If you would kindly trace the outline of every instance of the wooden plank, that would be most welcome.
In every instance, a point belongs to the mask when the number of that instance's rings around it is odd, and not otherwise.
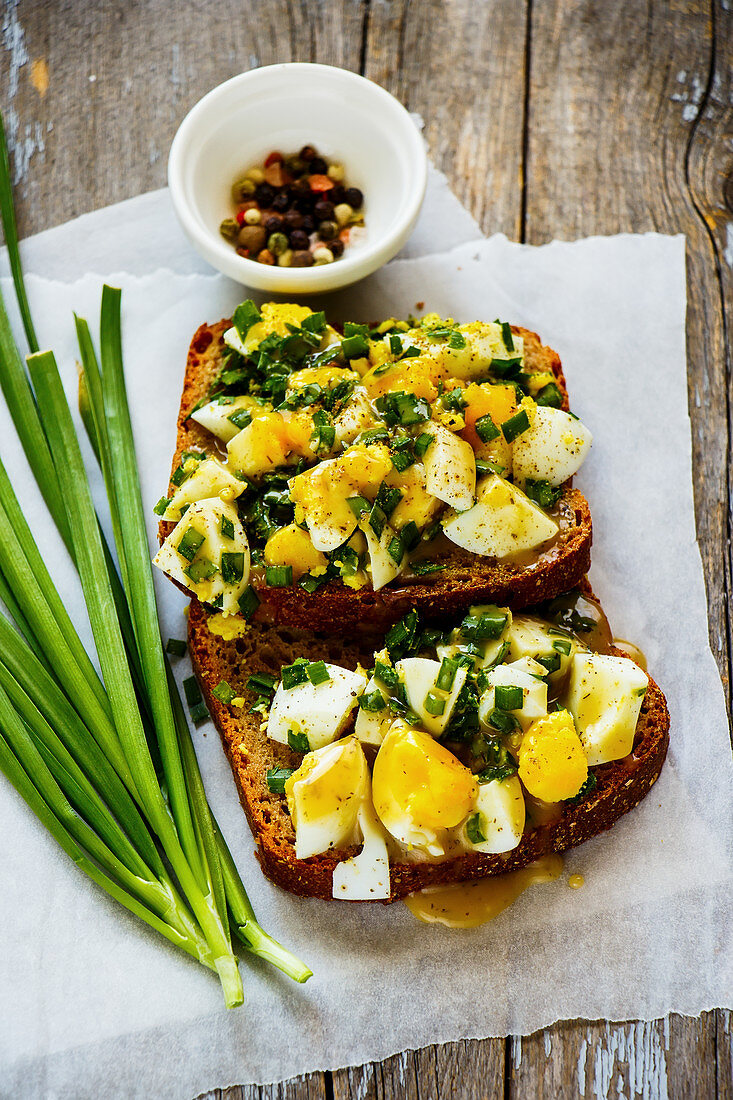
[[[720,559],[728,534],[728,361],[718,257],[704,213],[701,193],[712,191],[728,155],[723,135],[722,109],[702,127],[715,77],[714,64],[729,65],[730,56],[717,19],[718,50],[713,45],[714,24],[707,4],[650,4],[637,0],[601,5],[592,1],[549,0],[532,6],[526,181],[525,234],[529,243],[622,231],[684,232],[688,239],[689,302],[688,317],[689,385],[698,529],[708,588],[711,642],[726,679],[729,661],[729,630],[726,612],[730,565],[721,579]],[[617,1025],[563,1024],[513,1044],[510,1096],[714,1096],[716,1015],[707,1013],[699,1020],[684,1019]],[[699,142],[701,163],[696,194],[687,170]],[[727,232],[722,216],[715,224],[718,237]],[[729,1082],[730,1071],[717,1070]]]
[[[689,1100],[707,1100],[716,1095],[716,1068],[714,1014],[707,1014],[702,1022],[673,1016],[660,1023],[632,1022],[626,1023],[562,1024],[527,1037],[513,1039],[511,1057],[512,1095],[541,1100],[553,1100],[582,1096],[592,1096],[612,1100],[633,1100],[636,1096],[648,1100],[664,1100],[668,1097]]]
[[[6,120],[17,187],[19,226],[21,237],[60,223],[80,214],[164,185],[168,149],[176,129],[188,109],[206,92],[225,79],[255,66],[293,60],[324,62],[358,70],[361,57],[361,34],[366,0],[351,0],[343,4],[307,5],[286,0],[223,0],[203,5],[195,0],[148,0],[140,4],[120,4],[110,0],[79,0],[63,5],[34,0],[6,0],[4,40],[12,46],[0,52],[0,99]],[[46,70],[48,88],[37,79]]]
[[[332,1075],[333,1100],[428,1100],[498,1100],[504,1097],[504,1044],[502,1040],[486,1041],[465,1040],[440,1046],[432,1046],[420,1051],[408,1051],[380,1063],[337,1072]]]
[[[420,113],[425,121],[425,134],[433,161],[447,174],[456,193],[487,233],[502,232],[517,239],[521,223],[521,178],[525,66],[526,4],[507,0],[484,0],[480,4],[459,0],[421,0],[420,5],[404,0],[391,3],[373,2],[369,9],[365,75],[386,87],[411,110]]]

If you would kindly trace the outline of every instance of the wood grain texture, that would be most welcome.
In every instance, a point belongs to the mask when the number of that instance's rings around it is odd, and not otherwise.
[[[692,419],[696,512],[709,598],[711,642],[730,696],[731,626],[728,608],[731,589],[730,508],[731,373],[728,323],[733,293],[733,146],[732,27],[728,0],[388,0],[180,0],[4,0],[0,49],[0,100],[11,139],[21,235],[29,234],[77,215],[164,184],[167,147],[183,115],[206,90],[239,71],[276,61],[315,60],[354,69],[382,83],[423,116],[432,156],[486,232],[500,231],[532,243],[622,230],[684,232],[688,242],[689,405]],[[264,1087],[246,1086],[208,1094],[218,1100],[348,1100],[522,1097],[733,1098],[731,1013],[647,1023],[564,1023],[522,1039],[471,1041],[397,1055],[384,1062]],[[34,77],[34,60],[48,66],[48,89]]]

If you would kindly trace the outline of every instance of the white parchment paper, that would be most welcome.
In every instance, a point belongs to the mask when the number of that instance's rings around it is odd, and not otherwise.
[[[563,358],[574,408],[594,432],[596,443],[577,482],[590,499],[596,533],[592,579],[619,635],[637,640],[668,697],[673,722],[670,755],[660,780],[644,803],[606,835],[569,854],[563,879],[531,890],[490,925],[460,933],[416,923],[403,906],[347,906],[290,897],[264,880],[252,856],[252,842],[214,729],[200,726],[195,739],[208,792],[263,924],[309,962],[315,977],[302,988],[257,963],[245,968],[245,1005],[227,1014],[214,978],[126,916],[79,875],[4,783],[0,791],[0,858],[4,871],[0,907],[0,1096],[186,1099],[218,1085],[262,1081],[383,1058],[399,1050],[466,1037],[527,1033],[563,1017],[652,1018],[674,1011],[691,1014],[716,1006],[733,1007],[731,888],[733,884],[733,838],[730,821],[731,757],[721,684],[708,646],[704,591],[693,518],[684,339],[685,283],[683,239],[651,236],[591,240],[532,249],[498,238],[463,245],[449,254],[393,263],[359,287],[331,300],[329,308],[358,320],[411,311],[417,302],[460,319],[503,316],[537,329]],[[194,326],[228,314],[241,292],[224,278],[159,271],[144,278],[115,277],[123,288],[125,357],[145,499],[152,508],[167,482],[185,353]],[[42,343],[53,343],[71,393],[75,382],[72,309],[95,320],[102,280],[89,275],[74,284],[29,278],[29,291]],[[71,568],[35,497],[23,455],[0,408],[0,449],[40,542],[83,630],[84,621]],[[183,636],[183,597],[163,580],[159,586],[164,635]],[[568,890],[570,873],[585,875],[584,889]]]

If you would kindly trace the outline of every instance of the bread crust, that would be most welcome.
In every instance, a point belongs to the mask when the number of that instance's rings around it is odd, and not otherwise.
[[[573,587],[589,570],[593,526],[587,501],[579,491],[566,487],[559,506],[565,517],[563,529],[554,544],[530,563],[521,565],[480,558],[457,550],[445,559],[446,569],[427,578],[392,584],[375,593],[370,586],[356,592],[333,580],[309,594],[297,584],[284,588],[255,585],[261,602],[255,617],[295,628],[306,621],[315,629],[331,629],[347,634],[367,622],[383,630],[415,606],[423,617],[444,617],[478,602],[494,602],[517,610],[554,597]],[[200,326],[190,344],[177,423],[176,449],[170,474],[178,467],[183,451],[211,447],[211,435],[188,416],[192,408],[206,395],[219,370],[224,347],[223,335],[231,323],[229,319]],[[511,330],[524,338],[525,360],[530,367],[552,373],[563,396],[563,408],[568,409],[567,389],[560,359],[554,350],[542,344],[538,334],[514,325]],[[160,522],[159,536],[161,543],[174,527],[173,522]],[[175,486],[170,482],[168,493],[172,496]]]
[[[194,668],[233,771],[241,802],[256,841],[256,854],[265,875],[278,885],[295,894],[331,900],[333,872],[338,862],[359,850],[355,848],[299,860],[295,858],[294,833],[283,796],[270,792],[265,781],[268,768],[298,766],[301,756],[267,738],[258,716],[247,713],[255,697],[244,686],[251,673],[264,670],[279,675],[279,666],[301,655],[353,666],[359,661],[370,664],[372,638],[366,634],[357,641],[265,624],[252,624],[241,638],[226,642],[208,631],[206,610],[194,599],[189,613],[189,645]],[[391,902],[420,889],[504,873],[520,868],[547,854],[563,852],[611,828],[619,818],[636,806],[648,793],[660,773],[668,748],[669,716],[663,692],[651,678],[640,715],[632,754],[628,758],[596,767],[597,787],[579,805],[564,804],[559,820],[527,830],[518,847],[505,855],[464,854],[441,862],[400,862],[391,864]],[[243,696],[246,705],[238,711],[219,702],[212,690],[223,678]]]

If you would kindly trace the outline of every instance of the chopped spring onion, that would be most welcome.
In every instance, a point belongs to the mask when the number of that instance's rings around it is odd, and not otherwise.
[[[308,738],[306,734],[292,730],[288,731],[287,739],[289,747],[296,752],[304,754],[310,752],[310,746]]]
[[[479,844],[486,841],[486,837],[482,829],[481,813],[476,812],[467,819],[466,826],[466,834],[471,843],[475,844]]]
[[[475,431],[479,438],[483,442],[489,442],[497,437],[501,434],[490,415],[486,414],[475,421]]]
[[[511,442],[530,427],[528,415],[525,409],[520,409],[519,411],[502,423],[502,431],[507,442]]]
[[[220,681],[212,690],[212,694],[221,702],[227,705],[231,704],[232,700],[236,698],[236,694],[229,684],[225,681]]]
[[[378,712],[385,708],[386,704],[384,697],[378,689],[375,689],[371,692],[362,694],[359,698],[358,704],[361,709],[367,712]]]
[[[250,584],[238,600],[238,606],[241,613],[247,622],[253,616],[259,605],[260,601],[252,585]]]
[[[305,666],[305,670],[308,679],[315,687],[330,680],[331,676],[324,661],[311,662]]]
[[[512,685],[497,685],[495,688],[495,706],[502,711],[511,711],[523,708],[524,694],[522,687]]]
[[[442,659],[441,666],[436,681],[436,687],[442,691],[451,691],[459,665],[459,661],[454,658],[447,657]]]
[[[281,680],[283,689],[288,690],[306,682],[307,678],[307,674],[306,667],[308,663],[305,659],[297,659],[291,666],[284,666],[281,670]]]
[[[268,788],[272,793],[285,794],[285,783],[295,771],[289,768],[274,768],[268,770],[266,774],[266,780]]]
[[[292,584],[293,576],[293,572],[292,565],[284,566],[267,566],[265,570],[265,576],[266,584],[272,587],[287,587]]]
[[[188,646],[184,640],[169,638],[166,645],[166,652],[172,656],[181,657],[185,655]]]
[[[434,716],[442,715],[444,713],[446,701],[434,691],[430,690],[426,695],[424,702],[425,711]]]

